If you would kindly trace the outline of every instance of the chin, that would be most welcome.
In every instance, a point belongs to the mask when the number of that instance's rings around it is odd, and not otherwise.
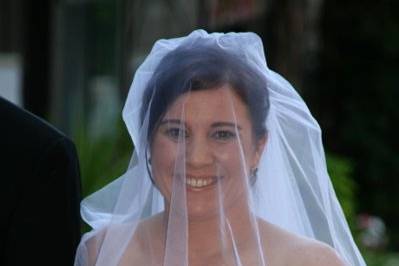
[[[198,198],[192,198],[188,194],[187,209],[187,213],[189,221],[200,221],[212,219],[217,219],[221,216],[220,209],[221,209],[218,203],[218,199],[214,197],[210,197],[209,195],[204,195],[204,197],[200,199]],[[226,210],[226,206],[223,206],[222,209]]]

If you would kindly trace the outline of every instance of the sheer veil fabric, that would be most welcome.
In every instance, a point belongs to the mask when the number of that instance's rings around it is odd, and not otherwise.
[[[123,112],[123,117],[135,148],[130,164],[125,174],[84,200],[81,205],[82,218],[94,229],[84,235],[77,251],[75,265],[162,265],[167,266],[186,265],[277,265],[290,254],[290,239],[315,239],[332,247],[349,265],[366,265],[353,240],[327,172],[320,127],[295,89],[282,77],[268,68],[261,39],[254,33],[208,33],[202,30],[196,30],[186,37],[157,41],[152,50],[135,74]]]

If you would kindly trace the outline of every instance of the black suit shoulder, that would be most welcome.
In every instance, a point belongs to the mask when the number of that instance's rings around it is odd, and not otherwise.
[[[2,129],[0,133],[2,137],[0,142],[5,143],[10,142],[19,142],[13,144],[18,146],[18,143],[25,146],[27,145],[38,148],[43,145],[48,144],[61,138],[66,138],[64,134],[42,119],[27,111],[16,106],[12,103],[0,97],[0,121]]]
[[[55,148],[59,151],[62,147],[65,154],[72,158],[76,158],[76,153],[74,145],[65,135],[42,119],[27,111],[20,108],[0,97],[0,123],[1,127],[0,134],[0,161],[2,165],[1,175],[5,177],[11,183],[18,186],[26,186],[33,181],[26,176],[32,176],[38,171],[40,171],[41,164],[50,151]]]
[[[79,165],[75,148],[73,142],[58,130],[42,119],[16,106],[0,97],[0,154],[1,174],[0,203],[2,211],[0,223],[0,232],[2,236],[0,243],[0,265],[25,265],[39,263],[43,265],[54,265],[54,258],[58,258],[57,265],[72,265],[75,250],[80,238],[80,221],[79,217],[80,185]]]

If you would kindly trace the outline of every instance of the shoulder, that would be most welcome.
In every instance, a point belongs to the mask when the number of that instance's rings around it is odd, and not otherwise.
[[[13,179],[18,179],[21,177],[32,176],[43,167],[50,165],[47,161],[52,158],[55,162],[62,162],[71,160],[75,161],[76,153],[73,143],[64,134],[44,120],[25,110],[5,100],[0,97],[0,120],[3,126],[0,135],[0,145],[2,148],[2,152],[0,155],[5,167],[3,171],[6,175],[18,177]],[[29,178],[23,178],[23,182],[29,181]],[[22,163],[24,167],[18,167]]]
[[[17,106],[10,102],[0,97],[0,121],[8,126],[5,128],[6,132],[2,132],[2,134],[10,138],[16,139],[18,137],[22,138],[23,137],[31,141],[35,141],[31,144],[39,144],[53,140],[57,140],[66,136],[56,128],[45,120],[26,110]]]
[[[320,265],[327,266],[344,266],[346,265],[335,250],[329,246],[325,244],[318,241],[307,239],[301,239],[293,246],[291,254],[291,262],[297,263],[297,265],[310,266],[316,266]]]
[[[345,266],[345,264],[334,249],[327,245],[319,241],[304,237],[287,231],[277,226],[261,220],[259,224],[266,246],[273,247],[269,250],[265,250],[266,255],[268,253],[272,256],[277,265],[288,265],[311,266],[315,265],[332,266]]]
[[[78,254],[79,260],[85,262],[81,264],[89,266],[104,263],[104,259],[108,261],[116,259],[119,261],[119,265],[128,265],[133,261],[137,262],[140,265],[145,265],[145,263],[140,263],[145,261],[146,248],[143,242],[142,235],[139,231],[140,225],[134,226],[133,224],[112,224],[100,229],[94,230],[88,233],[82,238],[82,242],[80,245],[82,250]],[[109,259],[109,254],[116,255],[119,253],[115,251],[121,248],[126,249],[118,255],[121,257]],[[104,252],[104,255],[99,253]],[[134,230],[135,226],[136,230]]]

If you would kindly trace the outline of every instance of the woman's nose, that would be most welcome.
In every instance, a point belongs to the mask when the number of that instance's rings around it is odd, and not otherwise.
[[[193,140],[188,143],[187,142],[186,153],[186,157],[187,155],[186,161],[189,166],[197,168],[211,164],[213,163],[212,151],[208,144],[206,140],[200,139],[193,139]]]

